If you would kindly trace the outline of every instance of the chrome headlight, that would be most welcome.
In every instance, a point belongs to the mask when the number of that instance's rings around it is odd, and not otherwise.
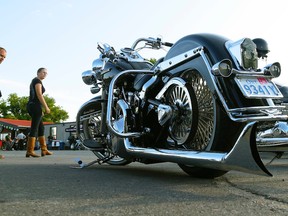
[[[98,70],[102,70],[104,65],[104,63],[102,59],[97,59],[93,61],[92,66],[92,70],[96,72]]]
[[[97,59],[93,61],[92,65],[92,69],[95,73],[96,74],[96,78],[99,80],[102,80],[101,72],[103,71],[104,65],[105,65],[103,60],[101,59]]]
[[[95,79],[96,75],[95,72],[91,70],[88,70],[82,73],[82,79],[85,84],[90,85],[94,84],[96,81],[96,77]]]

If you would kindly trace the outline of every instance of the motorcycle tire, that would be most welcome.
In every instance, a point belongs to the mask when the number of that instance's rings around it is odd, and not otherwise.
[[[227,143],[234,143],[229,134],[233,135],[238,133],[239,129],[236,124],[229,119],[226,114],[223,110],[219,102],[213,97],[208,85],[204,78],[202,77],[200,72],[193,70],[187,70],[182,75],[185,80],[188,80],[188,83],[193,87],[196,97],[198,109],[198,126],[195,134],[193,140],[189,143],[185,145],[185,149],[190,149],[193,151],[197,150],[202,151],[229,151],[232,147],[232,145]],[[178,164],[181,169],[185,172],[191,176],[199,178],[213,178],[218,177],[224,175],[227,171],[213,169],[193,166],[182,164]]]
[[[98,100],[93,100],[83,106],[80,110],[77,115],[77,130],[78,136],[82,144],[84,140],[92,140],[96,138],[94,137],[100,137],[100,125],[102,120],[101,117],[101,102]],[[105,163],[107,163],[111,165],[119,165],[123,166],[128,164],[132,162],[130,161],[120,157],[116,155],[110,159]],[[96,150],[90,147],[85,146],[89,149],[100,159],[105,159],[110,156],[110,155],[109,151],[105,148],[100,150]],[[85,116],[89,115],[89,118],[86,118],[82,121],[80,120],[81,118],[85,113]],[[82,129],[81,127],[82,124]]]
[[[245,124],[241,123],[236,123],[229,118],[220,101],[215,95],[215,90],[209,74],[210,73],[201,57],[199,57],[169,72],[175,76],[180,76],[192,86],[196,95],[198,106],[198,125],[196,133],[191,143],[184,146],[185,150],[198,151],[226,152],[230,151],[234,145]],[[173,57],[196,47],[203,46],[208,49],[210,58],[213,64],[225,58],[229,58],[229,56],[224,48],[226,38],[220,38],[216,36],[207,34],[201,35],[191,35],[183,38],[176,42],[166,55],[165,60],[167,60]],[[199,178],[214,178],[224,175],[227,171],[210,168],[199,167],[183,164],[178,164],[182,170],[191,176]]]

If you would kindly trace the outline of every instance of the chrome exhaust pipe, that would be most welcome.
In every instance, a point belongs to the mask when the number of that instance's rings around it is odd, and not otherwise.
[[[288,152],[288,138],[258,138],[260,139],[256,139],[257,147],[259,152]]]
[[[280,121],[275,124],[273,128],[258,133],[256,140],[257,148],[258,146],[258,151],[265,152],[287,152],[288,150],[288,124],[287,122]]]
[[[126,150],[128,154],[136,157],[140,157],[154,159],[166,162],[171,162],[199,167],[228,171],[232,170],[255,174],[269,176],[273,176],[266,168],[261,159],[257,149],[256,142],[256,122],[249,122],[244,128],[234,146],[230,152],[223,152],[225,153],[217,152],[191,151],[178,150],[158,149],[136,147],[132,145],[128,138],[124,138],[124,145]]]

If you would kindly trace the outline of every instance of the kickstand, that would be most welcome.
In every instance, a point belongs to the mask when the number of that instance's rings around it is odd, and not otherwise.
[[[82,169],[83,168],[88,167],[96,163],[98,163],[100,166],[103,162],[104,163],[108,161],[112,158],[114,157],[107,157],[105,158],[99,159],[92,161],[88,163],[87,164],[83,163],[83,161],[78,158],[77,158],[73,161],[77,162],[78,165],[74,166],[71,166],[71,168],[78,168]]]
[[[284,152],[275,152],[276,156],[275,154],[275,157],[272,158],[271,161],[266,164],[266,165],[270,165],[275,159],[279,159],[283,156]]]

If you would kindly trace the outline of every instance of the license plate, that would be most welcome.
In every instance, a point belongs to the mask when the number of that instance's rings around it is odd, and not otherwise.
[[[276,85],[269,79],[262,77],[248,77],[250,78],[244,77],[236,77],[235,79],[241,91],[246,98],[282,98],[283,96]]]

